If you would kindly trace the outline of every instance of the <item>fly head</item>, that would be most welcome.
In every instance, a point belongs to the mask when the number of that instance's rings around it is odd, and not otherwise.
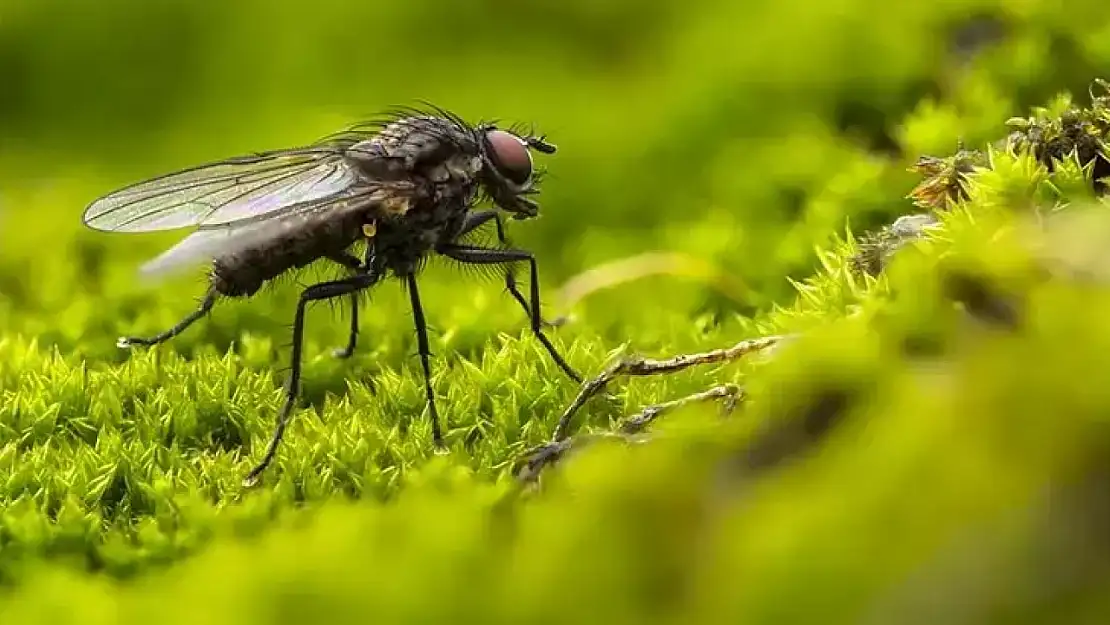
[[[494,204],[508,212],[516,219],[525,219],[537,216],[539,205],[527,196],[538,192],[536,185],[537,173],[530,152],[535,151],[545,154],[553,154],[557,148],[542,137],[522,135],[490,125],[478,127],[483,163],[482,183]]]

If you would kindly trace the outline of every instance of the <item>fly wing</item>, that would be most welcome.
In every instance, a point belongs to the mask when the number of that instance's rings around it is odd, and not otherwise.
[[[147,280],[154,280],[247,248],[259,245],[285,232],[311,214],[325,211],[339,219],[352,211],[358,211],[384,219],[391,219],[407,211],[415,192],[415,186],[406,182],[364,184],[331,197],[303,202],[289,207],[285,212],[273,219],[257,220],[245,219],[223,227],[200,228],[157,257],[144,264],[139,271]]]
[[[251,246],[272,236],[277,229],[278,223],[262,221],[221,229],[199,230],[191,234],[160,255],[144,264],[140,269],[140,274],[149,282],[183,271],[206,261],[210,262],[222,253]]]
[[[269,152],[212,163],[172,173],[132,185],[97,199],[85,211],[83,221],[90,228],[106,231],[143,232],[172,229],[190,226],[217,227],[256,220],[291,207],[339,196],[360,181],[360,176],[351,165],[340,146],[320,146]]]

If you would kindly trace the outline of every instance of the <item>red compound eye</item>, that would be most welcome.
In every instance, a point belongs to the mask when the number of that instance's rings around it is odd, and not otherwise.
[[[489,145],[492,159],[499,172],[515,184],[522,185],[526,183],[532,175],[532,160],[527,146],[520,138],[513,134],[502,130],[491,130],[486,133],[486,139]]]

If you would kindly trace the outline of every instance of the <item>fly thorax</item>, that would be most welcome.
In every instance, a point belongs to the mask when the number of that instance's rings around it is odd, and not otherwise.
[[[371,140],[390,152],[396,149],[408,139],[412,133],[412,121],[406,118],[388,124]]]
[[[404,162],[399,159],[384,158],[388,152],[379,139],[375,138],[358,142],[347,149],[346,156],[362,174],[371,179],[379,179],[396,180],[402,178],[405,174]]]
[[[354,144],[348,149],[348,153],[353,157],[358,158],[367,158],[380,155],[384,153],[383,147],[378,137],[373,138],[360,141]]]
[[[454,154],[428,170],[426,174],[431,181],[438,184],[447,183],[464,184],[476,179],[478,174],[481,170],[482,162],[480,157],[463,154]]]
[[[451,172],[448,167],[446,162],[429,169],[427,173],[428,179],[434,183],[439,184],[446,183],[451,177]]]

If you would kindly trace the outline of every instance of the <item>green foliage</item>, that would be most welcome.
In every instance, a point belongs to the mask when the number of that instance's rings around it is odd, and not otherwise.
[[[300,622],[323,615],[342,621],[607,622],[1090,622],[1110,608],[1098,584],[1108,571],[1107,512],[1110,393],[1097,375],[1110,365],[1106,175],[1110,101],[1101,81],[1077,99],[1110,59],[1110,15],[1099,2],[880,3],[584,2],[510,4],[241,2],[226,4],[6,0],[0,15],[0,450],[0,622]],[[695,276],[729,276],[740,289],[656,275],[590,294],[552,338],[579,371],[594,374],[621,348],[655,356],[712,349],[755,335],[801,333],[769,357],[618,383],[580,412],[575,430],[604,431],[633,411],[723,383],[742,384],[746,399],[728,419],[706,405],[687,407],[653,424],[648,445],[596,444],[546,470],[537,488],[520,488],[509,469],[521,453],[545,441],[574,393],[496,281],[464,281],[448,267],[430,266],[420,291],[435,333],[435,386],[451,452],[434,455],[405,296],[392,284],[373,292],[356,357],[341,363],[327,353],[345,340],[345,316],[320,306],[309,313],[304,396],[275,464],[259,488],[244,491],[239,480],[263,450],[278,405],[296,284],[285,283],[250,302],[222,304],[212,318],[158,349],[119,353],[115,336],[160,331],[190,309],[201,284],[184,278],[152,289],[134,282],[134,268],[173,236],[117,238],[80,229],[79,207],[119,182],[222,156],[309,140],[377,107],[419,96],[472,116],[532,120],[559,145],[542,198],[542,220],[513,226],[512,237],[538,254],[550,317],[560,281],[605,261],[661,250],[701,261]]]

